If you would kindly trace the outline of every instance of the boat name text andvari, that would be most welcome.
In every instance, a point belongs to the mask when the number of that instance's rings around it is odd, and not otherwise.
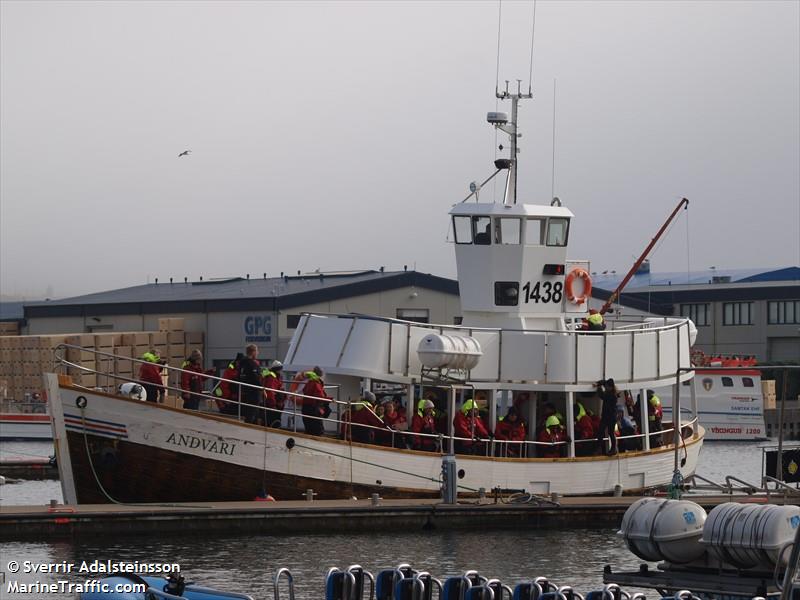
[[[236,444],[232,444],[227,442],[200,438],[192,435],[178,434],[172,432],[165,442],[178,446],[184,446],[194,450],[198,448],[211,453],[222,454],[230,456],[234,455]]]

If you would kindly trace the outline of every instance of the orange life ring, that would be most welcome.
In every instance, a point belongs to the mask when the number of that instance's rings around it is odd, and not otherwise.
[[[585,269],[579,267],[574,269],[566,276],[565,285],[565,291],[567,300],[575,304],[580,305],[586,302],[591,293],[592,283],[590,275]],[[573,291],[573,283],[578,278],[583,280],[583,292],[581,296],[576,296]]]

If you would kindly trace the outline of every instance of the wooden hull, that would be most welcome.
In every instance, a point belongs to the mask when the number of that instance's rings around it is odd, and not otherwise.
[[[307,489],[313,489],[319,499],[364,497],[375,491],[385,498],[439,496],[440,454],[393,449],[244,424],[220,417],[127,399],[69,386],[58,386],[55,377],[48,376],[59,468],[66,501],[81,503],[118,501],[123,502],[190,502],[252,500],[263,489],[278,500],[298,500]],[[674,453],[669,447],[649,452],[623,453],[616,457],[591,457],[568,459],[515,459],[457,456],[457,468],[464,472],[459,484],[461,494],[476,494],[480,488],[524,489],[531,492],[582,495],[612,493],[618,485],[626,492],[668,484],[672,477]],[[694,473],[702,440],[702,432],[687,441],[684,476]]]

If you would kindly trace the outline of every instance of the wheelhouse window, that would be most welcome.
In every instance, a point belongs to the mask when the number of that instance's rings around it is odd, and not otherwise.
[[[528,218],[526,221],[525,244],[529,246],[540,246],[544,244],[545,221],[540,218]]]
[[[496,225],[495,230],[495,243],[505,245],[517,245],[521,243],[521,219],[517,218],[497,218],[495,221]]]
[[[489,217],[479,216],[472,217],[473,223],[473,237],[475,245],[491,245],[491,220]]]
[[[733,381],[731,377],[723,377],[721,378],[723,387],[733,387]]]
[[[754,387],[754,382],[752,378],[748,377],[743,377],[742,381],[743,383],[743,387],[747,387],[751,388]]]
[[[752,314],[752,302],[734,302],[723,304],[723,326],[744,325],[753,325]]]
[[[547,230],[546,245],[549,246],[567,246],[569,219],[565,218],[550,218],[548,222]]]
[[[453,216],[453,226],[455,242],[457,244],[472,244],[472,228],[471,217],[467,216]]]

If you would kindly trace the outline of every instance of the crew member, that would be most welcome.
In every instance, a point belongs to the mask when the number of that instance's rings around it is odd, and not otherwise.
[[[242,405],[241,410],[246,422],[256,424],[264,424],[263,408],[264,404],[264,392],[261,379],[260,366],[258,359],[258,348],[256,344],[248,344],[245,349],[245,356],[239,361],[237,379],[241,384],[241,393]]]
[[[606,326],[603,315],[595,309],[590,309],[588,317],[586,318],[587,330],[590,331],[602,331],[606,329]]]
[[[269,363],[268,369],[262,373],[263,377],[262,384],[265,389],[266,425],[272,427],[280,428],[281,423],[282,413],[285,407],[285,394],[282,393],[283,387],[282,373],[283,369],[282,363],[278,360],[274,360]]]
[[[477,403],[473,399],[468,399],[462,407],[461,411],[457,413],[453,421],[455,437],[463,439],[456,439],[456,451],[460,453],[469,453],[473,454],[482,452],[484,448],[484,443],[479,440],[489,439],[490,435],[479,415],[479,408]]]
[[[141,357],[144,362],[140,364],[139,375],[139,381],[145,389],[147,401],[156,403],[163,401],[163,397],[165,390],[161,376],[161,366],[159,363],[159,357],[154,351],[147,351]]]
[[[315,366],[314,369],[305,373],[306,381],[302,393],[306,397],[302,398],[302,409],[304,428],[307,434],[318,435],[324,435],[324,422],[321,420],[328,417],[331,413],[330,402],[333,399],[325,393],[323,378],[324,372],[319,366]]]
[[[199,402],[202,396],[203,384],[207,380],[207,376],[214,373],[213,369],[204,370],[202,365],[203,361],[202,353],[198,349],[194,349],[191,353],[189,357],[182,363],[181,384],[183,404],[183,409],[195,410],[199,410]]]
[[[599,381],[596,385],[598,397],[602,400],[601,420],[597,435],[598,445],[601,453],[605,453],[609,456],[617,454],[617,450],[616,437],[614,433],[616,422],[617,390],[613,379],[609,379],[605,381]],[[604,438],[608,437],[610,441],[610,450],[606,452]]]
[[[435,423],[435,418],[434,403],[429,399],[420,399],[417,406],[418,409],[412,420],[412,431],[417,434],[424,434],[413,436],[413,448],[418,450],[433,451],[437,451],[437,438],[435,437],[438,433]]]

